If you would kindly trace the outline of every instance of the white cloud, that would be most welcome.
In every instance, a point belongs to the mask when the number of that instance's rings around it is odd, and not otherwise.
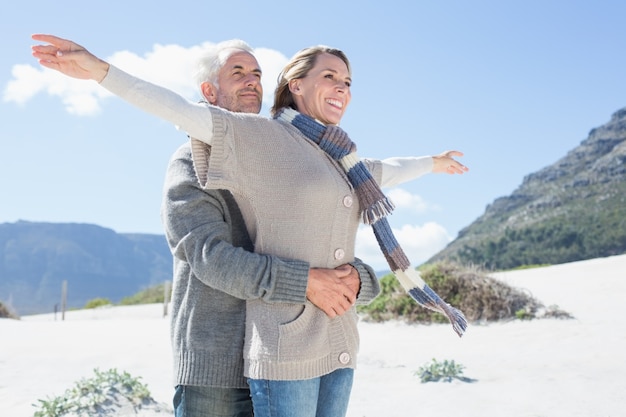
[[[102,99],[112,95],[94,82],[69,78],[53,70],[45,68],[37,68],[31,65],[15,65],[12,70],[13,79],[8,82],[3,94],[3,101],[23,105],[40,92],[59,97],[69,113],[81,116],[97,114],[101,109],[100,104]],[[177,45],[165,45],[155,44],[152,50],[141,56],[129,51],[120,51],[104,59],[123,70],[146,80],[170,89],[192,100],[196,100],[200,97],[198,88],[193,79],[195,64],[200,52],[211,43],[206,43],[188,48]],[[278,51],[259,47],[255,52],[264,74],[264,103],[271,106],[277,75],[288,59]]]
[[[138,77],[172,90],[187,98],[194,100],[199,99],[199,91],[193,79],[195,64],[204,47],[211,44],[207,43],[187,48],[174,44],[166,45],[154,44],[152,50],[141,56],[129,51],[118,51],[106,60],[116,66]]]
[[[437,207],[427,202],[420,196],[416,194],[413,194],[401,188],[394,188],[387,192],[386,193],[398,210],[407,209],[413,212],[422,213],[436,209]]]
[[[395,237],[407,256],[413,266],[417,266],[430,258],[446,246],[452,239],[448,234],[444,227],[434,222],[428,222],[421,226],[417,225],[405,224],[399,229],[393,228],[393,232]],[[376,270],[390,269],[389,268],[372,231],[370,226],[362,225],[357,233],[355,255]]]
[[[29,65],[15,65],[12,69],[12,73],[13,79],[7,83],[7,85],[3,93],[3,100],[6,102],[15,102],[18,104],[23,104],[39,92],[42,88],[41,72]]]
[[[394,235],[413,266],[417,266],[430,258],[446,246],[452,239],[444,227],[434,222],[427,222],[420,226],[414,224],[406,223],[399,228],[392,227]],[[385,193],[393,202],[396,207],[389,221],[400,223],[408,219],[414,218],[416,213],[422,214],[429,211],[438,210],[437,206],[426,201],[419,195],[413,194],[403,188],[393,188]],[[370,226],[362,225],[357,232],[355,255],[370,265],[376,270],[389,269]]]
[[[266,48],[256,48],[254,51],[260,66],[263,72],[263,77],[262,75],[264,92],[263,100],[265,105],[272,106],[274,99],[274,92],[277,82],[277,78],[280,72],[287,63],[288,62],[288,58],[278,51]]]
[[[39,70],[29,65],[15,65],[12,71],[13,79],[7,84],[3,96],[5,102],[14,102],[22,106],[40,92],[44,92],[50,95],[59,97],[69,113],[79,115],[89,115],[97,113],[100,109],[99,104],[100,99],[110,94],[95,83],[70,78],[51,70],[45,69]]]

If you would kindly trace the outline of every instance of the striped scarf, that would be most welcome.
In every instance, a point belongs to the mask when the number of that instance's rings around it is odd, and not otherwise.
[[[313,119],[290,108],[284,108],[275,118],[291,124],[295,127],[306,137],[314,142],[342,167],[355,191],[360,205],[363,223],[370,224],[381,249],[392,271],[402,286],[412,298],[422,306],[447,316],[457,334],[462,336],[467,326],[467,322],[462,312],[443,301],[422,279],[418,271],[411,267],[409,260],[395,238],[386,217],[394,208],[393,203],[384,195],[366,167],[360,160],[356,153],[356,146],[342,129],[336,126],[325,126]]]

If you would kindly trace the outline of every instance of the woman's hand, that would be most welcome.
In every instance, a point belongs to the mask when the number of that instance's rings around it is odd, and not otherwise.
[[[433,160],[433,167],[432,172],[435,173],[462,174],[470,170],[465,166],[453,158],[463,156],[463,153],[459,151],[446,151],[438,155],[432,156]]]
[[[31,39],[47,43],[47,45],[38,45],[32,46],[32,55],[39,60],[40,65],[56,70],[68,76],[79,79],[89,79],[101,82],[105,77],[109,69],[109,64],[93,55],[83,47],[69,40],[66,40],[52,35],[40,34],[34,34]]]

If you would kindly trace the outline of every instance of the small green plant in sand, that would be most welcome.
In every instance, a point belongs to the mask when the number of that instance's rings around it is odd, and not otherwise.
[[[527,309],[523,308],[524,309],[517,310],[515,313],[515,317],[520,320],[530,320],[534,318],[535,318],[535,314]]]
[[[455,362],[454,360],[437,361],[434,357],[431,362],[420,367],[416,373],[414,374],[420,377],[421,383],[442,381],[445,382],[451,382],[453,378],[466,382],[471,382],[472,380],[463,376],[463,372],[464,366]]]
[[[138,404],[151,397],[146,385],[139,381],[139,377],[133,377],[127,372],[120,373],[115,368],[104,372],[94,369],[95,376],[89,379],[82,379],[60,396],[39,401],[38,410],[34,413],[34,417],[60,417],[70,414],[76,416],[92,416],[106,407],[111,398],[124,397],[130,401]]]

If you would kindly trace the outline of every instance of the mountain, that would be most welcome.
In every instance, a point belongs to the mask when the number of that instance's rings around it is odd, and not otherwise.
[[[110,229],[88,224],[62,224],[19,221],[0,224],[0,300],[21,315],[49,312],[60,306],[63,281],[67,281],[67,308],[82,307],[89,300],[96,298],[107,298],[115,303],[148,287],[171,280],[172,274],[172,258],[164,235],[136,234],[119,234]]]
[[[483,215],[461,231],[455,240],[430,259],[428,263],[446,259],[468,264],[481,265],[495,269],[507,269],[524,265],[555,264],[626,253],[626,107],[614,113],[609,122],[590,131],[587,138],[555,163],[525,177],[522,183],[510,196],[498,198],[487,207]]]

